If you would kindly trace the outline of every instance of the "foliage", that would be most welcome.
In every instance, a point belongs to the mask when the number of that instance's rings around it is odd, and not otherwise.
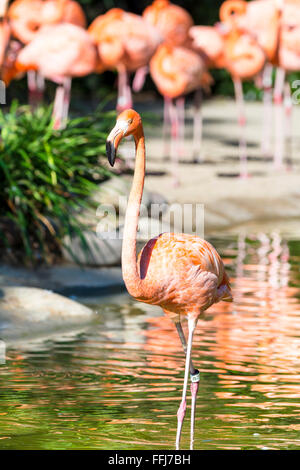
[[[77,233],[85,244],[82,234],[83,227],[77,220],[76,213],[84,208],[91,207],[89,196],[97,184],[110,176],[110,172],[104,164],[105,140],[114,118],[114,114],[97,110],[93,115],[69,120],[65,130],[54,130],[51,114],[53,107],[40,107],[33,111],[27,106],[19,107],[15,100],[7,113],[0,112],[1,139],[0,144],[0,204],[1,208],[0,227],[0,245],[6,248],[5,252],[20,260],[33,263],[52,260],[54,251],[60,252],[63,238],[67,234]],[[13,252],[18,247],[16,256]]]

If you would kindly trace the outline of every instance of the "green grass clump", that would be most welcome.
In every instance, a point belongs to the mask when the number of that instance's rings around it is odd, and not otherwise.
[[[105,154],[105,140],[115,118],[115,113],[98,111],[90,116],[69,120],[64,130],[53,130],[52,107],[40,107],[34,111],[27,106],[20,107],[15,101],[7,113],[0,111],[0,245],[2,255],[11,259],[29,264],[40,262],[51,262],[59,256],[65,235],[79,235],[84,246],[85,242],[82,233],[85,227],[78,221],[77,213],[93,205],[89,197],[100,182],[108,178],[111,174],[104,162]]]

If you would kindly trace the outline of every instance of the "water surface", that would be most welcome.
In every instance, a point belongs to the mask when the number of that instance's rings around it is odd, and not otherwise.
[[[175,328],[158,308],[134,302],[126,294],[108,299],[80,299],[98,311],[98,320],[74,333],[61,334],[47,340],[13,345],[8,348],[6,364],[0,365],[0,449],[173,449],[176,430],[176,412],[180,401],[184,368],[184,358]],[[221,253],[231,278],[235,295],[235,304],[221,303],[213,306],[199,322],[194,342],[193,359],[201,374],[197,410],[195,449],[300,449],[300,242],[293,239],[282,240],[275,232],[271,236],[261,235],[246,239],[242,236],[211,240]],[[183,433],[182,448],[189,448],[189,407]]]

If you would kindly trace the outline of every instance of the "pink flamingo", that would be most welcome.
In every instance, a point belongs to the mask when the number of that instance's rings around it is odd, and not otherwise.
[[[285,144],[285,138],[288,136],[291,140],[292,114],[292,103],[290,85],[284,81],[287,73],[300,70],[300,2],[297,0],[285,0],[282,6],[278,53],[278,66],[274,94],[274,99],[276,107],[275,124],[275,131],[276,141],[274,159],[274,165],[276,169],[281,169],[283,165],[284,150]],[[282,104],[284,104],[285,110],[285,120],[283,114]]]
[[[179,130],[182,126],[184,118],[184,103],[182,97],[189,92],[199,89],[203,81],[205,69],[202,59],[193,51],[184,47],[173,46],[168,43],[163,43],[157,50],[150,62],[150,70],[151,76],[159,91],[164,98],[165,104],[164,111],[169,114],[164,117],[165,124],[168,117],[171,123],[171,134],[172,138],[171,143],[171,157],[174,164],[174,171],[175,183],[178,184],[178,180],[177,169],[175,165],[178,161],[179,154],[178,139],[180,137]],[[194,128],[194,134],[197,134],[198,129]],[[173,105],[173,99],[176,100],[176,106]],[[166,137],[166,131],[163,136]]]
[[[145,9],[142,15],[146,22],[157,28],[161,35],[164,42],[174,46],[187,46],[189,41],[189,29],[193,24],[193,20],[189,13],[183,8],[170,2],[169,0],[154,0],[152,4]],[[184,108],[184,97],[177,99],[177,103],[179,118],[179,152],[183,154],[184,128],[185,115]],[[165,99],[164,108],[164,123],[163,127],[164,145],[164,153],[168,155],[168,145],[169,143],[167,139],[168,129],[171,124],[170,119],[170,108],[169,104]],[[149,71],[148,63],[146,66],[138,69],[133,82],[133,89],[136,93],[142,89],[147,74]],[[200,124],[196,120],[198,131]],[[200,98],[198,93],[197,98]]]
[[[61,24],[45,26],[39,30],[32,41],[22,49],[17,58],[16,69],[20,71],[34,70],[38,70],[42,77],[50,79],[58,84],[54,105],[54,127],[58,129],[64,127],[67,117],[70,98],[71,81],[71,77],[80,77],[88,74],[94,71],[97,63],[97,54],[96,49],[89,35],[83,28],[67,23],[61,23]]]
[[[175,324],[186,356],[184,382],[181,402],[177,415],[178,421],[176,439],[176,449],[179,449],[183,422],[186,410],[186,401],[189,372],[191,376],[192,409],[191,414],[191,435],[190,448],[193,449],[195,412],[198,387],[200,377],[191,360],[192,345],[194,332],[199,316],[211,305],[222,300],[232,301],[231,290],[222,260],[212,245],[196,236],[186,234],[164,233],[148,241],[136,260],[136,242],[138,222],[140,207],[143,191],[145,174],[145,141],[141,117],[134,110],[126,110],[119,115],[115,126],[110,133],[107,139],[107,154],[109,162],[113,167],[118,146],[123,138],[130,135],[134,137],[136,149],[135,170],[126,213],[123,237],[122,258],[122,268],[123,278],[128,291],[136,300],[155,305],[159,305]],[[183,318],[187,318],[189,334],[187,343],[180,323]]]
[[[88,31],[97,46],[100,60],[104,68],[118,71],[118,91],[117,110],[120,111],[132,106],[132,100],[131,89],[128,82],[128,74],[138,69],[147,65],[162,39],[157,29],[150,25],[141,16],[126,12],[118,8],[114,8],[96,18],[89,27]]]
[[[204,62],[207,69],[212,68],[220,68],[224,66],[224,38],[217,26],[194,26],[189,29],[190,48],[198,53]],[[194,133],[193,146],[194,162],[199,164],[202,160],[202,131],[203,127],[202,118],[202,90],[198,89],[195,98],[194,109]]]
[[[29,44],[35,37],[42,26],[60,23],[70,23],[85,28],[86,24],[85,15],[80,5],[76,1],[70,0],[15,0],[10,6],[8,12],[8,16],[11,26],[13,36],[24,44]],[[27,74],[29,95],[29,102],[34,105],[38,103],[42,100],[45,85],[44,82],[44,77],[40,75],[38,71],[33,70],[29,70]]]

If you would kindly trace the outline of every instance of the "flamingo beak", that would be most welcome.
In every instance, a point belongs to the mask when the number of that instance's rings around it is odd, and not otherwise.
[[[111,166],[113,167],[115,162],[116,155],[117,149],[120,143],[120,142],[124,136],[126,130],[125,127],[122,122],[117,122],[116,126],[113,128],[108,137],[106,143],[106,152],[108,160]]]

